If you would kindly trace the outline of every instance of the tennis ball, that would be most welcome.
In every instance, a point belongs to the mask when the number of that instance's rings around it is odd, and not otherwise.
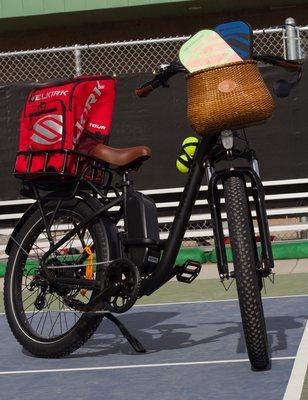
[[[178,170],[182,173],[188,173],[190,168],[191,162],[191,161],[187,155],[185,154],[181,154],[178,158],[176,162],[176,166]]]
[[[195,137],[188,137],[183,141],[182,146],[182,148],[185,153],[189,155],[187,156],[193,157],[194,155],[199,142],[199,139]]]

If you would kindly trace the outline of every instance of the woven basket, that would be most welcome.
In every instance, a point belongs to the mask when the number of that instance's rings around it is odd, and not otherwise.
[[[226,129],[237,129],[263,122],[272,115],[274,108],[274,104],[273,99],[261,76],[255,61],[247,60],[199,71],[188,75],[187,80],[188,108],[188,118],[193,129],[199,134],[204,136],[209,134],[218,133]]]

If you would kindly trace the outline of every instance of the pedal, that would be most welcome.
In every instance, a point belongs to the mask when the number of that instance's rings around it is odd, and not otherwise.
[[[180,268],[178,273],[176,276],[178,281],[181,282],[190,284],[191,283],[195,280],[200,273],[202,266],[199,262],[194,261],[190,260],[187,260]]]

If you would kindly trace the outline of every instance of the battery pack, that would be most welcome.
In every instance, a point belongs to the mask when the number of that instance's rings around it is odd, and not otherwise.
[[[151,239],[157,242],[159,241],[159,232],[157,212],[155,202],[150,197],[146,196],[139,192],[132,191],[128,193],[126,209],[127,213],[127,230],[128,232],[127,239]],[[131,259],[140,269],[141,274],[145,275],[153,272],[159,261],[160,257],[160,251],[152,248],[136,246],[129,246],[129,254]]]

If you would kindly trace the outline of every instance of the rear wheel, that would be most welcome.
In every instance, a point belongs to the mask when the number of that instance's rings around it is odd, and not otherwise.
[[[260,370],[268,368],[270,364],[266,328],[261,297],[259,279],[257,271],[258,261],[256,257],[255,240],[252,227],[251,214],[244,182],[237,176],[231,176],[223,182],[226,205],[226,209],[234,266],[234,270],[237,288],[242,321],[248,354],[253,369]]]
[[[102,319],[102,314],[78,312],[78,305],[86,305],[95,294],[94,290],[89,291],[68,287],[51,286],[42,276],[39,265],[42,257],[50,247],[46,229],[41,213],[37,209],[22,227],[16,238],[9,257],[4,284],[4,297],[6,314],[11,330],[20,344],[33,355],[40,357],[62,357],[72,352],[84,344],[96,330]],[[109,249],[105,231],[103,225],[99,222],[90,224],[79,231],[48,258],[46,264],[50,272],[56,277],[78,278],[86,276],[90,255],[95,266],[92,278],[102,279],[104,263],[109,260]],[[81,200],[77,199],[70,201],[63,201],[55,215],[55,203],[50,203],[44,207],[47,221],[51,223],[51,233],[54,243],[58,242],[66,233],[91,214],[92,210]]]

